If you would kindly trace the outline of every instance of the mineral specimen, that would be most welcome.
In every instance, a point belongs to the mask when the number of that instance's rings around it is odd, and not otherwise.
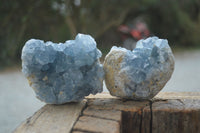
[[[22,71],[25,75],[29,81],[30,86],[33,88],[36,94],[37,98],[49,104],[62,104],[68,102],[73,102],[82,100],[86,96],[90,94],[95,94],[102,91],[102,83],[104,78],[104,74],[103,67],[99,62],[99,58],[102,56],[101,52],[97,49],[95,40],[89,35],[78,34],[74,40],[69,40],[64,43],[58,43],[58,44],[51,42],[45,42],[41,40],[32,39],[27,41],[22,51]]]
[[[112,95],[124,98],[137,100],[150,99],[154,97],[165,85],[170,78],[173,72],[174,68],[174,57],[172,52],[168,44],[168,41],[164,39],[160,39],[156,37],[151,37],[144,40],[143,39],[138,41],[136,47],[133,51],[127,50],[127,49],[114,46],[108,54],[105,59],[104,66],[105,75],[105,79],[106,85],[111,94]]]

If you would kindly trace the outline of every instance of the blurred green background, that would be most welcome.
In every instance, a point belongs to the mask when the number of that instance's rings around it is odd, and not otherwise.
[[[32,38],[41,39],[46,41],[50,40],[54,42],[63,42],[69,39],[73,39],[77,33],[86,33],[92,35],[97,42],[98,46],[104,54],[109,51],[109,48],[113,45],[119,45],[122,43],[116,30],[118,26],[133,18],[140,16],[144,18],[151,32],[155,35],[161,38],[167,38],[171,46],[175,49],[187,49],[200,47],[200,1],[198,0],[128,0],[124,1],[120,0],[108,0],[104,1],[96,0],[0,0],[0,67],[9,66],[20,62],[21,50],[26,41]]]

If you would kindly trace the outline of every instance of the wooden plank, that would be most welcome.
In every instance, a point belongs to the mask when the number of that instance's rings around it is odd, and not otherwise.
[[[140,125],[141,123],[140,127],[141,125],[140,132],[141,133],[152,133],[152,117],[151,108],[151,104],[150,102],[150,106],[145,106],[147,107],[143,108],[142,113],[142,117],[141,120],[142,118]]]
[[[114,97],[109,97],[109,95],[107,93],[104,99],[104,95],[106,94],[102,95],[92,96],[92,98],[88,97],[88,107],[83,113],[83,115],[88,115],[92,114],[92,116],[96,117],[100,117],[106,119],[108,118],[113,120],[115,117],[120,123],[120,132],[125,133],[130,133],[134,132],[135,133],[139,133],[141,129],[141,120],[142,114],[141,112],[144,107],[149,106],[149,101],[139,101],[127,100]],[[113,111],[116,111],[121,112],[119,115],[115,114],[112,115]],[[95,110],[93,111],[88,111],[90,110]],[[103,113],[103,112],[105,112],[104,116]]]
[[[200,92],[159,92],[155,97],[154,99],[200,99]]]
[[[96,117],[85,116],[81,116],[75,125],[73,129],[75,131],[83,131],[87,132],[102,133],[120,133],[120,124],[118,122],[110,120],[98,118]]]
[[[113,110],[106,110],[94,109],[89,107],[85,109],[83,113],[83,115],[88,116],[96,117],[99,118],[112,120],[120,122],[121,120],[121,111]]]
[[[152,99],[200,99],[200,92],[160,92]],[[111,95],[107,92],[102,92],[104,93],[99,93],[95,95],[90,95],[85,98],[90,99],[96,99],[101,98],[106,99],[115,98],[120,99],[116,97]]]
[[[79,103],[70,103],[62,105],[46,105],[43,107],[38,111],[31,117],[21,124],[14,132],[15,133],[46,133],[44,132],[51,133],[69,133],[71,130],[74,124],[78,118],[81,113],[82,109],[85,107],[86,103],[85,99],[84,101],[83,101]]]
[[[66,132],[81,133],[88,132],[92,133],[103,132],[109,132],[142,133],[154,133],[167,132],[174,133],[179,132],[183,133],[192,132],[200,132],[200,93],[180,93],[164,92],[160,92],[155,98],[150,101],[140,101],[126,100],[111,96],[110,94],[106,93],[94,95],[91,95],[86,98],[87,102],[85,101],[78,103],[72,103],[58,106],[54,105],[46,105],[32,116],[32,117],[28,119],[15,130],[15,133],[30,133],[51,132],[55,133],[60,132]]]
[[[180,99],[178,100],[171,100],[161,101],[157,101],[152,104],[152,132],[156,133],[165,132],[175,133],[179,132],[183,133],[187,133],[191,132],[192,133],[196,133],[200,132],[200,99]]]
[[[141,126],[141,114],[142,116],[141,110],[137,111],[122,111],[122,118],[121,122],[122,120],[121,127],[122,127],[121,130],[122,133],[140,133],[141,128],[140,124]]]
[[[147,106],[138,111],[122,111],[122,132],[129,133],[133,132],[136,133],[161,133],[159,132],[166,133],[174,133],[179,132],[183,133],[194,132],[200,132],[200,93],[162,93],[157,96],[150,102],[149,106]]]
[[[127,100],[116,98],[105,98],[107,99],[101,98],[97,98],[95,99],[88,99],[88,107],[95,109],[108,110],[117,110],[122,111],[120,110],[129,111],[135,111],[139,110],[143,107],[148,105],[149,103],[149,101],[139,101]]]

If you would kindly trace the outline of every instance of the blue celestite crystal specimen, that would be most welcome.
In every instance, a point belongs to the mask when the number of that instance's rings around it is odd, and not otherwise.
[[[68,102],[73,102],[82,100],[86,96],[90,94],[95,94],[102,91],[102,84],[104,77],[104,73],[103,68],[99,61],[99,59],[102,55],[100,51],[97,49],[95,40],[89,35],[78,34],[74,40],[69,40],[64,43],[58,43],[58,44],[51,42],[45,42],[41,40],[32,39],[27,41],[22,51],[22,71],[25,75],[29,81],[30,86],[33,88],[36,94],[37,98],[49,104],[62,104]]]
[[[168,41],[164,39],[160,39],[156,37],[151,37],[144,40],[143,39],[137,42],[136,48],[132,51],[128,50],[124,48],[116,47],[114,46],[106,57],[104,63],[105,79],[106,85],[108,89],[112,95],[124,98],[141,100],[142,99],[150,99],[154,97],[165,85],[170,78],[173,72],[174,68],[174,57],[172,52],[168,44]]]

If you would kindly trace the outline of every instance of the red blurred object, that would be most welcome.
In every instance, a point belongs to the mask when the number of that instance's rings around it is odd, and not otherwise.
[[[138,40],[142,38],[140,31],[139,31],[132,29],[134,30],[131,30],[130,34],[136,39]]]
[[[145,23],[141,21],[138,21],[134,24],[136,25],[127,26],[129,25],[124,25],[124,24],[119,26],[118,29],[119,32],[122,33],[123,38],[122,36],[122,38],[123,40],[131,36],[132,37],[137,40],[138,40],[149,37],[150,35],[149,29],[148,28]]]
[[[144,39],[150,36],[150,32],[145,22],[139,19],[137,20],[136,18],[136,21],[128,25],[123,24],[118,27],[118,30],[121,34],[121,38],[123,42],[124,47],[128,49],[132,49],[136,46],[130,46],[132,45],[136,45],[136,42],[141,39]]]

